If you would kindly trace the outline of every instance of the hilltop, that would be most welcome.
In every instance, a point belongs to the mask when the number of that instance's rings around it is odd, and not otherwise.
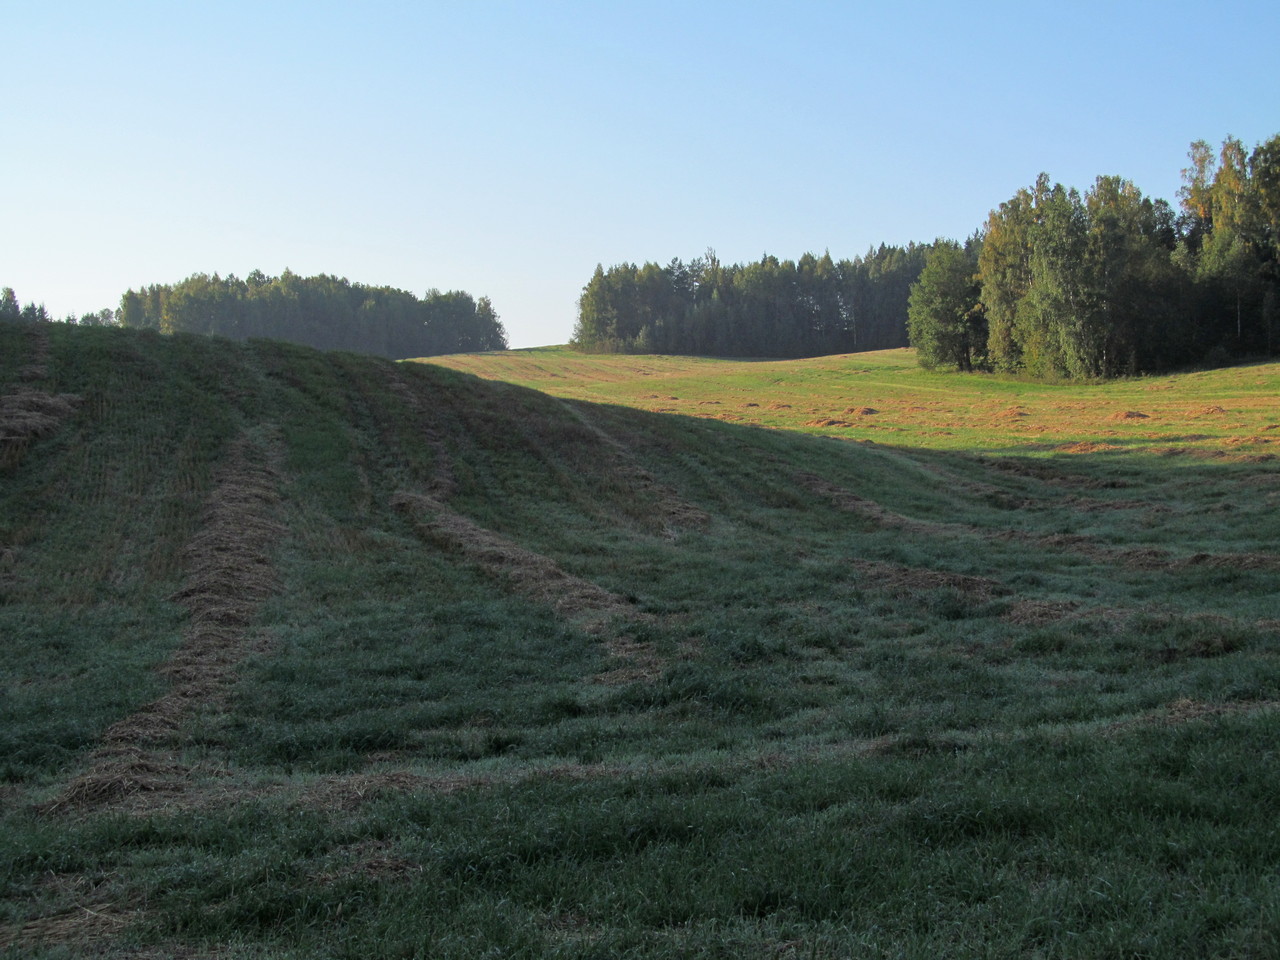
[[[773,363],[577,355],[555,349],[407,364],[283,344],[100,328],[0,325],[0,635],[6,639],[0,731],[0,947],[15,956],[471,957],[1268,955],[1280,950],[1275,788],[1280,474],[1270,456],[1277,368],[1269,365],[1081,388],[924,375],[899,352]]]

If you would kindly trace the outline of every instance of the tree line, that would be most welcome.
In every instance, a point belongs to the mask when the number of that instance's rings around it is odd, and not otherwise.
[[[687,263],[677,258],[665,266],[654,263],[599,266],[582,291],[571,344],[582,351],[753,357],[799,357],[907,346],[906,319],[909,292],[924,266],[929,245],[882,246],[861,257],[836,261],[826,252],[820,258],[808,252],[794,262],[766,254],[755,263],[724,265],[712,251]]]
[[[154,285],[124,293],[118,315],[121,326],[155,329],[165,333],[183,332],[220,335],[235,339],[258,337],[286,340],[326,350],[348,350],[396,358],[507,349],[506,333],[488,297],[474,298],[466,292],[430,290],[422,299],[407,291],[385,286],[368,286],[329,275],[303,277],[286,270],[276,278],[255,270],[242,280],[234,276],[196,274],[174,285]]]
[[[0,322],[20,322],[25,323],[52,322],[54,318],[50,314],[43,303],[39,304],[32,302],[21,304],[13,287],[4,287],[0,292]],[[73,314],[63,318],[62,322],[90,326],[101,326],[114,325],[116,321],[116,312],[108,307],[96,312],[86,313],[78,317]]]
[[[197,273],[176,284],[156,284],[124,293],[118,309],[64,318],[65,322],[86,325],[113,325],[171,333],[199,333],[242,339],[257,337],[285,340],[327,350],[347,350],[397,358],[507,349],[506,332],[487,297],[474,298],[466,292],[429,290],[423,298],[398,288],[367,286],[325,274],[304,278],[287,270],[276,278],[255,270],[244,279]],[[11,287],[0,292],[0,320],[35,322],[52,320],[43,305],[21,305]]]
[[[1103,378],[1162,370],[1193,363],[1217,364],[1244,357],[1275,354],[1280,344],[1280,141],[1280,134],[1248,151],[1238,139],[1228,137],[1216,153],[1203,139],[1192,144],[1176,211],[1167,201],[1147,198],[1127,179],[1103,175],[1083,194],[1042,176],[991,212],[982,231],[967,243],[936,241],[908,300],[908,331],[922,366],[966,370],[990,370],[1053,378]]]

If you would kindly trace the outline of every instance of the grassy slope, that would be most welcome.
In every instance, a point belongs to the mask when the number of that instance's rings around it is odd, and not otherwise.
[[[638,409],[714,418],[724,421],[920,448],[1021,454],[1139,452],[1165,456],[1220,457],[1265,456],[1278,441],[1280,365],[1268,364],[1091,385],[1055,385],[989,377],[962,377],[921,372],[908,349],[780,362],[748,362],[675,357],[589,356],[556,347],[432,359],[428,362],[577,399],[627,405]]]
[[[575,356],[552,350],[448,361],[492,377],[533,384],[568,400],[447,370],[271,345],[47,327],[40,333],[0,325],[0,393],[15,436],[21,408],[47,418],[0,449],[0,777],[0,943],[14,956],[114,955],[259,956],[1274,956],[1280,949],[1274,785],[1277,781],[1278,471],[1264,456],[1277,418],[1275,366],[1081,389],[921,376],[897,353],[775,364]],[[839,444],[806,431],[878,441]]]

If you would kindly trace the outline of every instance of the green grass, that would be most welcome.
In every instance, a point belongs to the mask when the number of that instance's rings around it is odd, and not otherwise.
[[[1270,957],[1280,952],[1274,804],[1280,695],[1277,470],[1266,454],[1279,378],[1273,365],[1081,388],[921,375],[900,352],[778,364],[577,355],[556,349],[447,361],[490,377],[293,347],[52,327],[48,390],[85,398],[73,416],[8,460],[0,477],[0,683],[0,956],[483,957]],[[175,598],[193,569],[186,548],[202,529],[230,449],[248,436],[278,476],[269,564],[278,586],[255,608],[230,672],[182,707],[177,735],[128,742],[147,776],[98,802],[70,802],[73,785],[118,769],[102,737],[175,683],[161,668],[187,644],[190,615]],[[17,328],[0,327],[5,393],[30,345]],[[855,405],[878,409],[850,426],[803,426]],[[1028,412],[1012,430],[998,413],[1016,403]],[[1152,422],[1109,419],[1115,409],[1147,412]]]

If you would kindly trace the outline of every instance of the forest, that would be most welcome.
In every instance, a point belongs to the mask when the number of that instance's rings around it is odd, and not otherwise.
[[[1280,134],[1250,151],[1236,138],[1227,138],[1216,154],[1204,140],[1192,143],[1178,210],[1165,200],[1147,198],[1129,179],[1102,175],[1084,194],[1051,181],[1047,174],[992,210],[984,226],[963,242],[947,239],[901,247],[881,246],[852,261],[807,253],[795,262],[766,255],[756,263],[722,266],[712,252],[689,263],[600,266],[583,289],[572,344],[583,351],[787,358],[913,346],[926,369],[990,370],[1048,379],[1097,379],[1274,354],[1280,345]]]
[[[301,277],[288,270],[274,278],[255,270],[244,279],[196,274],[173,286],[155,285],[123,294],[119,315],[121,326],[157,329],[164,333],[185,332],[220,335],[236,339],[256,337],[286,340],[328,350],[344,350],[397,358],[507,349],[506,333],[488,298],[475,299],[466,292],[429,290],[423,299],[399,288],[367,286],[329,275]]]
[[[1051,379],[1102,379],[1197,364],[1215,366],[1235,359],[1273,355],[1280,346],[1280,139],[1279,134],[1248,152],[1239,139],[1227,138],[1216,153],[1203,139],[1192,144],[1176,211],[1166,201],[1149,199],[1128,179],[1103,175],[1084,193],[1051,181],[1046,173],[991,212],[979,236],[968,243],[935,242],[909,301],[909,335],[922,366],[963,370],[992,370]]]
[[[582,292],[572,344],[585,352],[652,353],[738,357],[794,358],[907,346],[905,317],[910,289],[923,268],[930,247],[915,244],[899,247],[882,245],[859,258],[836,261],[826,252],[819,258],[808,252],[796,262],[765,254],[757,263],[722,265],[712,250],[686,264],[677,258],[667,265],[623,263],[606,269],[600,264]]]
[[[277,278],[255,270],[244,279],[197,273],[174,285],[155,284],[123,294],[119,309],[68,317],[65,322],[88,326],[113,325],[171,333],[213,334],[239,340],[255,337],[283,340],[329,350],[342,350],[399,358],[507,349],[506,333],[488,297],[474,298],[466,292],[430,290],[422,299],[407,291],[385,286],[373,287],[326,275],[303,277],[286,270]],[[0,292],[0,319],[31,322],[52,319],[42,305],[21,305],[11,287]]]

